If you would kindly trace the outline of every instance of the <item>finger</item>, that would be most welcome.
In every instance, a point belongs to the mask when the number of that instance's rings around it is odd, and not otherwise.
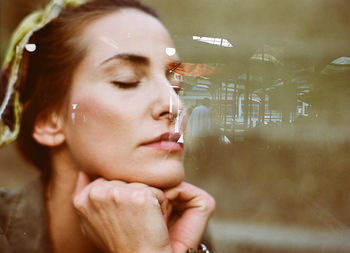
[[[164,192],[157,188],[151,187],[145,184],[137,182],[133,183],[126,183],[122,181],[116,180],[109,181],[109,183],[113,185],[115,187],[120,187],[132,189],[145,189],[150,190],[152,194],[155,199],[154,203],[159,207],[160,207],[161,212],[166,223],[170,212],[168,209],[169,209],[168,205],[169,203],[167,198],[165,197]]]
[[[79,174],[77,181],[76,186],[75,192],[73,196],[73,203],[75,207],[79,210],[80,209],[85,205],[87,205],[87,201],[88,202],[91,189],[97,185],[102,184],[100,183],[106,182],[106,180],[102,178],[100,178],[92,182],[90,180],[86,173],[85,173],[81,171]]]
[[[88,185],[90,183],[90,179],[89,178],[83,171],[79,171],[77,179],[76,184],[75,190],[73,195],[75,196],[76,195],[80,193],[84,187]]]
[[[157,200],[161,210],[161,212],[164,218],[165,222],[167,222],[169,212],[169,202],[167,198],[165,196],[164,192],[156,188],[151,187],[151,192],[152,190],[153,195]]]
[[[201,211],[204,213],[212,213],[215,208],[215,201],[208,193],[201,189],[186,182],[182,182],[181,184],[174,188],[168,190],[164,193],[166,197],[170,200],[173,205],[173,209],[176,206],[177,211],[182,211],[191,208],[195,208],[199,211]]]
[[[164,193],[164,192],[159,189],[152,187],[147,186],[151,191],[154,197],[157,201],[159,203],[155,203],[158,204],[161,210],[161,212],[164,218],[165,222],[167,222],[167,220],[169,212],[169,202]]]
[[[208,223],[209,218],[213,214],[215,207],[215,200],[206,192],[190,184],[184,182],[179,185],[166,191],[165,195],[169,200],[170,204],[174,210],[169,218],[168,225],[169,232],[174,252],[183,252],[187,248],[196,248],[200,242]]]
[[[204,196],[208,195],[205,191],[195,186],[185,182],[182,182],[182,183],[175,187],[164,192],[165,196],[170,200],[174,200],[176,199],[184,201],[190,201],[200,196]]]
[[[158,200],[160,206],[165,205],[166,205],[167,201],[167,199],[162,191],[158,189],[153,187],[149,187],[149,188],[152,192],[153,196]]]
[[[129,187],[135,189],[147,189],[151,191],[153,196],[156,198],[162,210],[162,213],[166,213],[167,203],[168,205],[168,199],[165,197],[164,192],[157,188],[149,186],[145,184],[141,183],[131,183],[127,184],[121,181],[118,181],[114,180],[110,182],[119,186],[121,182],[124,185],[122,186]]]
[[[172,209],[172,205],[168,200],[167,205],[167,206],[165,218],[166,223],[168,223],[170,217],[172,213],[173,207]]]

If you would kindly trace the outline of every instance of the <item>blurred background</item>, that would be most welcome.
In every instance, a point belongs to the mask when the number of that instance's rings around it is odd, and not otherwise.
[[[172,35],[183,65],[176,73],[183,82],[182,98],[187,108],[189,117],[187,130],[185,163],[187,180],[205,189],[213,195],[217,202],[217,209],[209,228],[216,252],[224,253],[238,252],[242,253],[269,252],[283,253],[350,252],[350,52],[350,1],[341,0],[142,0],[157,10],[163,22]],[[16,187],[36,176],[31,167],[20,160],[12,145],[0,149],[0,186]],[[22,17],[45,1],[1,0],[1,60],[11,33]]]

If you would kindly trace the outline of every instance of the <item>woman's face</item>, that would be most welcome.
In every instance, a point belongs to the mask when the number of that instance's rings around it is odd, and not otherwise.
[[[169,49],[174,47],[167,31],[157,19],[140,11],[132,9],[123,9],[118,12],[105,16],[95,21],[86,27],[82,37],[82,45],[87,47],[87,54],[75,72],[69,98],[70,103],[69,116],[64,126],[67,147],[74,162],[80,170],[84,170],[92,176],[100,176],[110,180],[115,179],[130,182],[140,182],[160,188],[165,188],[174,186],[182,181],[184,175],[182,162],[183,148],[178,142],[179,134],[174,133],[174,122],[169,118],[170,112],[176,113],[182,106],[175,91],[173,86],[180,86],[178,82],[169,75],[168,67],[178,60],[176,55]]]

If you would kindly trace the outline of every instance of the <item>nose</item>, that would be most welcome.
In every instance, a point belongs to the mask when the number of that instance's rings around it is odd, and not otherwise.
[[[162,80],[154,91],[157,94],[153,94],[154,98],[153,104],[152,117],[156,120],[169,120],[170,122],[174,121],[179,114],[183,111],[183,105],[178,95],[167,79]]]

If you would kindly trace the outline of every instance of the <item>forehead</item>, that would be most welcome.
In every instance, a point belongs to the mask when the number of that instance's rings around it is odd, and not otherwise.
[[[88,53],[86,57],[96,63],[99,63],[115,54],[131,53],[132,54],[141,55],[155,60],[165,60],[157,58],[167,58],[166,48],[174,48],[173,44],[169,34],[165,28],[159,20],[141,11],[134,9],[123,9],[102,17],[88,25],[84,30],[82,38],[83,42],[88,49]]]

